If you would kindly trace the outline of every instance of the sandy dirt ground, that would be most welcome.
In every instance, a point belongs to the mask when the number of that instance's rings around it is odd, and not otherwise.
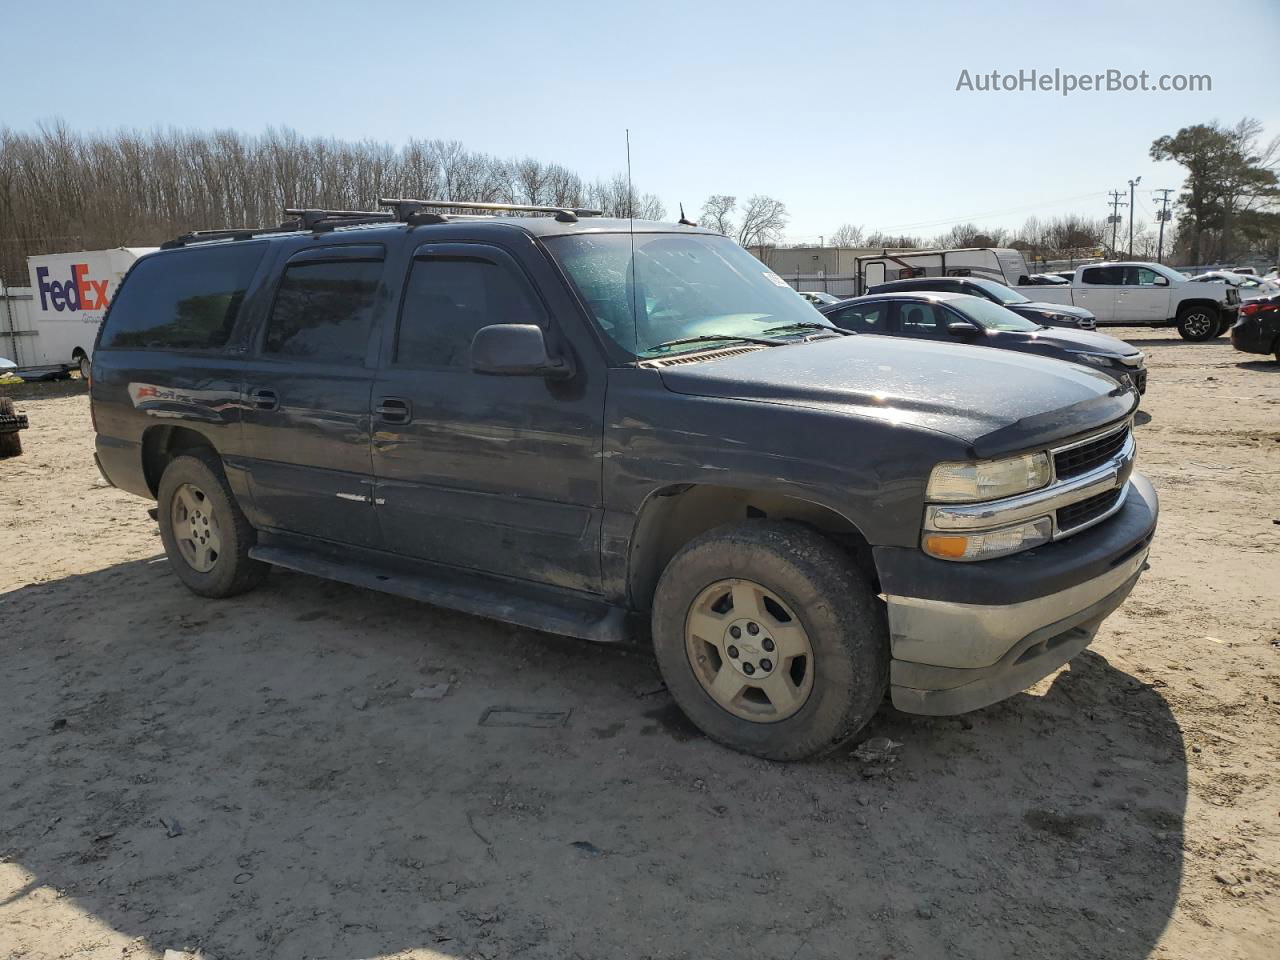
[[[168,948],[212,958],[607,958],[1275,958],[1280,925],[1280,365],[1234,353],[1226,342],[1192,345],[1153,331],[1131,336],[1149,352],[1152,384],[1139,419],[1139,461],[1162,495],[1163,517],[1146,576],[1087,653],[1025,694],[965,717],[928,720],[883,709],[865,735],[899,741],[890,762],[849,750],[816,764],[778,765],[735,754],[702,739],[677,715],[645,653],[568,641],[280,571],[261,590],[231,601],[203,601],[169,573],[146,503],[102,485],[92,463],[88,400],[36,389],[18,394],[31,419],[25,455],[0,467],[0,958],[160,958]],[[448,683],[443,699],[413,698],[413,690]]]

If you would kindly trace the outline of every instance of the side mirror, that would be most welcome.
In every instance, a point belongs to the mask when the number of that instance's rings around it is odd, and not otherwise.
[[[481,328],[474,335],[471,347],[472,370],[481,374],[515,376],[540,376],[560,380],[573,374],[571,367],[563,361],[549,357],[542,328],[531,324],[496,324]]]
[[[953,321],[947,324],[947,329],[950,335],[954,337],[968,337],[978,334],[978,329],[973,325],[963,321]]]
[[[1165,287],[1169,286],[1169,279],[1162,275],[1157,275],[1154,280],[1154,285],[1157,286]]]

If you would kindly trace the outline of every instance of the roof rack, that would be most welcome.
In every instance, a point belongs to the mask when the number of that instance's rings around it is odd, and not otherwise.
[[[369,211],[290,207],[283,210],[287,219],[277,226],[230,228],[193,231],[161,244],[161,249],[172,249],[192,244],[224,240],[246,240],[264,234],[307,231],[319,233],[342,227],[366,224],[403,222],[411,226],[446,222],[450,217],[443,211],[454,210],[479,211],[490,214],[513,213],[551,213],[560,222],[577,222],[580,217],[595,217],[604,215],[601,210],[583,208],[444,200],[381,198],[378,205],[393,208],[388,211]]]
[[[429,200],[398,198],[379,198],[378,205],[393,208],[397,219],[412,225],[443,221],[443,216],[428,212],[432,210],[478,210],[497,214],[510,212],[521,213],[526,212],[554,214],[557,221],[564,222],[576,222],[581,217],[594,217],[603,215],[602,211],[593,209],[550,206],[445,200]]]
[[[282,228],[288,225],[297,224],[293,229],[319,231],[331,230],[338,226],[382,222],[393,222],[396,216],[389,212],[340,210],[309,208],[285,208],[284,214],[295,219],[282,224]]]

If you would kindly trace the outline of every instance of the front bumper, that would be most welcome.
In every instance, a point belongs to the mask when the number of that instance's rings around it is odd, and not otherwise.
[[[1143,570],[1158,517],[1158,500],[1148,480],[1134,473],[1123,509],[1106,522],[1060,542],[997,560],[965,565],[892,550],[876,551],[887,602],[891,641],[891,694],[894,706],[908,713],[947,715],[975,710],[1015,694],[1062,666],[1091,642],[1103,620],[1124,601]]]

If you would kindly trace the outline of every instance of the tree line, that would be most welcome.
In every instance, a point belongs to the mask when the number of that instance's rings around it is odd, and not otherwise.
[[[289,129],[270,129],[258,136],[228,130],[77,133],[58,123],[27,133],[0,127],[0,277],[18,283],[26,275],[25,256],[63,250],[155,245],[194,229],[274,225],[282,220],[284,208],[373,209],[379,197],[398,196],[596,208],[611,216],[663,219],[666,211],[657,196],[632,190],[623,174],[589,181],[563,165],[531,158],[506,159],[468,149],[456,140],[410,140],[401,146],[303,136]]]

